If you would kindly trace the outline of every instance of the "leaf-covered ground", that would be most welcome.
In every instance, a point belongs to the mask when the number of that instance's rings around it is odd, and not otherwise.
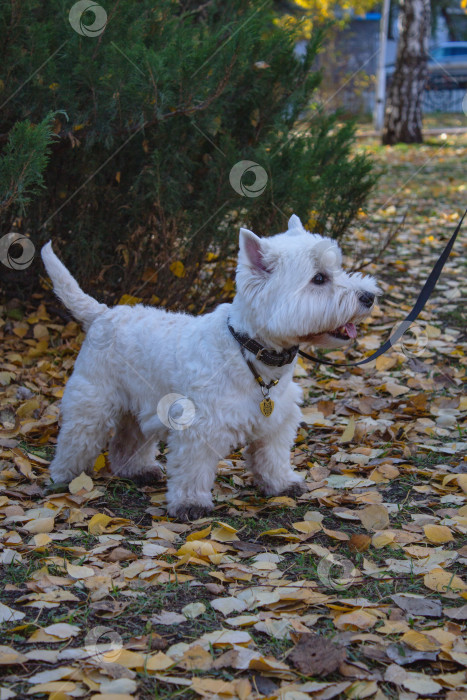
[[[465,425],[465,324],[460,313],[465,302],[464,231],[424,313],[404,342],[369,366],[349,370],[298,364],[296,375],[306,395],[302,424],[292,456],[295,466],[306,474],[308,490],[301,498],[260,498],[244,469],[241,449],[220,465],[215,490],[216,508],[212,516],[188,525],[166,518],[164,485],[142,488],[110,476],[103,455],[98,459],[93,477],[78,476],[66,493],[49,492],[47,465],[54,450],[60,397],[83,338],[78,325],[66,318],[49,292],[25,306],[12,299],[3,306],[0,322],[2,395],[0,405],[0,561],[1,573],[0,636],[1,700],[12,697],[87,698],[283,698],[288,700],[344,698],[467,698],[467,645],[464,637],[467,615],[467,475]],[[382,149],[366,142],[357,147],[371,151],[383,173],[377,192],[347,248],[358,266],[397,230],[380,259],[367,267],[381,282],[384,294],[377,310],[362,329],[354,350],[330,353],[337,360],[357,358],[379,346],[409,309],[466,204],[467,138],[441,138],[423,146]]]

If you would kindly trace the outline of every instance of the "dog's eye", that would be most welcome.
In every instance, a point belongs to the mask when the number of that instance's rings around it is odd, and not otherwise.
[[[321,273],[317,273],[311,280],[313,284],[318,285],[323,285],[327,281],[327,277]]]

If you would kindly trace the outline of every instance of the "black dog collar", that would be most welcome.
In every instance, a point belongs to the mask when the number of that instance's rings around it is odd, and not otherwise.
[[[247,350],[255,355],[256,359],[267,365],[272,366],[280,367],[293,362],[298,352],[299,346],[292,346],[291,348],[285,349],[280,353],[273,350],[268,350],[258,342],[251,338],[247,334],[236,332],[228,321],[228,329],[240,345]]]

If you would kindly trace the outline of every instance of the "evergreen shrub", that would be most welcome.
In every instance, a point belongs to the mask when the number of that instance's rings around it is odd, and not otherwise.
[[[234,256],[241,224],[264,236],[283,230],[292,211],[316,229],[339,239],[362,207],[375,181],[369,160],[353,153],[354,126],[313,106],[313,95],[321,78],[312,65],[324,37],[317,31],[303,56],[297,55],[295,30],[277,24],[273,4],[233,0],[186,1],[164,0],[101,0],[107,16],[106,28],[89,37],[95,16],[90,9],[81,16],[77,32],[69,22],[70,0],[11,0],[0,6],[2,57],[0,149],[0,201],[9,203],[1,212],[1,234],[15,229],[31,237],[37,249],[51,237],[56,249],[84,287],[100,298],[118,298],[123,291],[174,307],[197,308],[223,291],[231,294],[231,268],[225,263]],[[240,161],[252,161],[266,171],[267,185],[260,196],[242,196],[230,185],[231,168]],[[11,274],[26,289],[28,279],[34,283],[43,272],[38,254],[32,268]],[[254,171],[248,171],[240,181],[245,191],[254,187]]]

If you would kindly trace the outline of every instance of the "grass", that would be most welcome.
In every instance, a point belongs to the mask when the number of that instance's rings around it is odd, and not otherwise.
[[[2,582],[4,586],[10,585],[13,586],[20,586],[29,580],[29,579],[34,572],[41,567],[41,557],[37,556],[26,564],[18,563],[19,564],[13,563],[7,564],[2,571]],[[3,591],[3,595],[7,592]]]

